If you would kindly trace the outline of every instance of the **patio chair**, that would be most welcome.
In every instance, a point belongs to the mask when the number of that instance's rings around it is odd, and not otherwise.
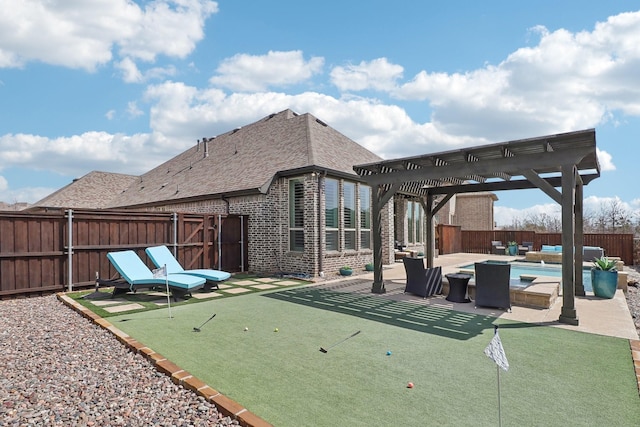
[[[497,255],[505,255],[505,250],[506,248],[501,241],[491,241],[492,250],[492,254]]]
[[[511,311],[510,292],[510,272],[511,266],[507,263],[494,263],[480,262],[475,264],[475,303],[476,307],[482,306],[489,307],[502,308]]]
[[[526,255],[527,252],[533,250],[533,242],[522,242],[522,244],[518,246],[518,254],[521,255]]]
[[[182,274],[199,277],[205,279],[206,281],[204,288],[205,291],[210,291],[212,286],[219,288],[218,283],[228,279],[231,275],[230,273],[223,271],[211,269],[201,269],[185,270],[165,245],[160,246],[150,247],[145,250],[145,251],[153,263],[159,268],[165,265],[169,274]]]
[[[403,260],[407,279],[404,293],[411,293],[425,298],[432,295],[442,293],[442,278],[441,267],[424,268],[424,258],[416,258],[404,257]]]
[[[111,263],[121,276],[128,284],[128,289],[121,287],[114,288],[114,295],[120,292],[124,292],[129,291],[134,292],[138,289],[143,288],[147,289],[156,287],[164,290],[167,285],[175,301],[186,296],[191,294],[191,292],[202,288],[205,283],[205,279],[191,275],[181,274],[171,274],[167,273],[166,277],[154,277],[153,273],[134,251],[130,250],[107,253],[107,257]]]

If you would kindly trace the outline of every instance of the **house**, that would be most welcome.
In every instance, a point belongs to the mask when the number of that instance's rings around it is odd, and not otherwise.
[[[372,191],[354,171],[354,164],[378,162],[382,159],[312,115],[296,113],[288,109],[218,136],[202,138],[190,148],[141,176],[122,175],[92,172],[35,204],[38,209],[57,207],[203,213],[217,215],[244,215],[248,217],[247,270],[266,273],[278,271],[319,276],[335,273],[345,264],[359,269],[373,260],[371,211]],[[390,201],[382,211],[383,263],[394,262],[394,202]],[[402,199],[396,203],[396,224],[403,234],[407,231],[406,207],[412,202]],[[418,223],[412,230],[415,235],[425,228]],[[399,214],[404,220],[398,223]]]
[[[380,157],[369,151],[310,114],[298,114],[288,109],[222,135],[200,140],[189,149],[139,177],[137,181],[111,201],[111,208],[248,215],[248,268],[253,271],[264,272],[282,271],[316,276],[336,271],[343,265],[361,267],[372,260],[371,220],[370,215],[371,189],[363,184],[353,169],[354,163],[380,161]],[[391,259],[392,240],[388,238],[387,259]],[[388,217],[385,222],[388,236],[393,236]]]

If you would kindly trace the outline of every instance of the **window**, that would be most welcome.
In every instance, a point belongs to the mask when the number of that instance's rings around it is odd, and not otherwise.
[[[324,182],[325,212],[325,224],[326,250],[333,251],[367,249],[371,249],[371,188],[364,185],[327,178]],[[358,235],[360,242],[358,247]],[[340,238],[342,233],[342,241]]]
[[[302,179],[291,179],[289,182],[289,219],[290,241],[290,251],[304,251],[304,183]]]
[[[332,179],[325,179],[325,224],[326,246],[326,250],[339,250],[339,181]]]
[[[361,249],[371,249],[371,188],[361,184],[359,188],[360,208],[360,223]]]
[[[408,242],[412,244],[423,243],[424,240],[423,235],[424,212],[420,203],[413,201],[409,201],[407,204],[407,220]]]
[[[349,182],[345,182],[343,187],[344,191],[343,217],[344,219],[344,249],[356,250],[356,187],[354,183]]]

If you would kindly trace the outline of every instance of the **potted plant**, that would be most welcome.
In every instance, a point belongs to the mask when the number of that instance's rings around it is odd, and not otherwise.
[[[345,276],[350,276],[353,272],[352,268],[349,266],[344,266],[339,269],[340,275]]]
[[[508,254],[512,256],[514,256],[517,254],[518,250],[518,246],[517,242],[513,241],[509,241],[508,244]]]
[[[595,296],[610,299],[614,297],[617,288],[618,278],[618,273],[616,269],[616,262],[603,256],[594,260],[592,269],[591,270],[591,278],[592,288]]]
[[[373,271],[374,271],[374,267],[373,263],[367,263],[365,266],[365,270],[370,272]]]

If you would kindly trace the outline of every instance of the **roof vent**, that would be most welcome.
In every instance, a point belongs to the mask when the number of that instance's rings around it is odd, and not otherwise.
[[[235,128],[232,132],[232,134],[236,133],[237,132],[242,128],[240,127]]]
[[[316,118],[316,122],[320,124],[325,127],[329,126],[324,122],[319,119]]]
[[[208,152],[208,142],[206,138],[203,139],[204,149],[204,158],[208,157],[209,153]]]

